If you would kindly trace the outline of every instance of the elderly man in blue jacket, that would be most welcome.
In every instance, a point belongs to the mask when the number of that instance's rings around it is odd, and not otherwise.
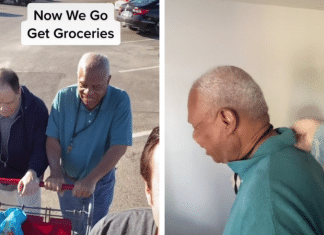
[[[1,68],[0,71],[0,137],[1,141],[0,150],[0,178],[16,178],[21,179],[17,187],[12,185],[0,184],[0,201],[3,203],[16,204],[34,207],[40,207],[41,199],[40,201],[39,177],[42,176],[48,165],[45,148],[46,138],[45,134],[48,118],[48,111],[43,101],[34,95],[24,86],[20,86],[18,77],[15,72],[9,69]]]

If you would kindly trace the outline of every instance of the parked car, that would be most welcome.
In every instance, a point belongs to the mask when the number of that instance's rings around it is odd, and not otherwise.
[[[131,28],[137,29],[143,32],[148,31],[152,32],[159,35],[159,0],[130,0],[129,2],[121,5],[117,19],[118,21],[123,22]]]
[[[25,2],[26,6],[29,5],[27,4],[33,2],[31,1],[36,1],[34,0],[13,0],[13,1],[15,5],[19,5],[23,2]],[[0,3],[3,3],[4,1],[5,0],[0,0]]]
[[[125,2],[129,2],[129,0],[118,0],[114,3],[115,9],[115,10],[119,11],[121,5],[127,3]]]

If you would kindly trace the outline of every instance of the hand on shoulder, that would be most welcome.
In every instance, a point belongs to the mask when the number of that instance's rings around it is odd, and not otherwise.
[[[313,140],[316,130],[317,126],[321,124],[322,123],[318,120],[312,119],[303,119],[296,121],[294,125],[291,127],[295,132],[297,141],[295,145],[298,148],[302,150],[310,152],[312,149],[312,144]]]

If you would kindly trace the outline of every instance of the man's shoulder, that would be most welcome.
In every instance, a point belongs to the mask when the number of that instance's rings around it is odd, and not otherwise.
[[[316,203],[316,200],[322,200],[324,193],[324,173],[322,167],[310,153],[303,151],[293,146],[281,150],[271,158],[269,169],[269,185],[273,192],[273,196],[282,197],[286,196],[290,200],[294,200],[298,201],[300,199],[304,200],[304,204]],[[288,192],[292,193],[294,194],[290,196]],[[323,205],[319,206],[324,209]]]
[[[120,212],[118,212],[111,214],[109,218],[114,219],[112,218],[125,217],[132,217],[132,218],[147,217],[153,216],[151,208],[133,208],[135,209],[131,209]]]
[[[131,209],[111,214],[108,214],[106,222],[109,223],[119,225],[124,224],[123,226],[129,223],[130,222],[135,224],[142,223],[149,221],[153,222],[153,216],[151,208],[134,208],[136,209]]]
[[[126,91],[120,88],[113,86],[109,85],[108,92],[107,90],[108,95],[110,92],[110,98],[112,99],[116,99],[118,100],[123,99],[127,99],[129,97]]]
[[[62,90],[59,90],[54,100],[54,102],[60,103],[64,102],[70,102],[77,99],[77,85],[75,84],[70,86],[60,89]]]
[[[276,169],[284,171],[283,174],[286,174],[290,172],[310,173],[314,173],[314,171],[321,172],[322,172],[322,169],[314,157],[314,156],[309,153],[299,149],[293,146],[292,146],[282,149],[283,150],[277,152],[271,156],[270,164],[271,170],[276,170]],[[302,175],[298,176],[302,177]]]
[[[286,175],[289,173],[298,172],[311,173],[315,170],[320,172],[322,171],[315,159],[311,154],[305,151],[299,149],[294,146],[296,139],[294,134],[292,130],[288,128],[278,128],[277,131],[278,135],[273,137],[273,139],[268,141],[272,143],[268,145],[268,150],[264,151],[267,156],[267,160],[269,163],[269,170],[273,172],[274,170],[274,176],[278,176],[282,174]],[[313,170],[310,170],[311,167]]]
[[[151,208],[135,208],[137,209],[132,209],[120,212],[109,214],[104,218],[96,224],[92,231],[92,234],[123,234],[123,232],[127,232],[130,234],[150,234],[155,229],[153,216]]]
[[[23,109],[28,111],[32,110],[36,110],[38,114],[43,113],[47,114],[48,116],[48,111],[46,106],[43,100],[38,97],[31,92],[29,90],[26,86],[22,86],[22,95],[24,98],[24,105]]]
[[[105,107],[109,107],[110,110],[116,110],[116,109],[120,111],[125,110],[129,110],[130,108],[130,100],[129,96],[125,90],[109,85],[109,86],[107,90],[106,98],[104,100],[103,106]]]
[[[63,89],[59,90],[58,94],[63,95],[69,96],[73,95],[76,96],[77,92],[77,85],[75,84],[62,88]]]

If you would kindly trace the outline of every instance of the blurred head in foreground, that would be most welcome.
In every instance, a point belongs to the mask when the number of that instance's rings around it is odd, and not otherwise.
[[[155,222],[158,228],[159,224],[159,161],[160,157],[159,138],[159,127],[155,127],[149,136],[145,146],[143,150],[140,162],[140,168],[141,174],[145,182],[145,191],[149,205],[151,206]]]

